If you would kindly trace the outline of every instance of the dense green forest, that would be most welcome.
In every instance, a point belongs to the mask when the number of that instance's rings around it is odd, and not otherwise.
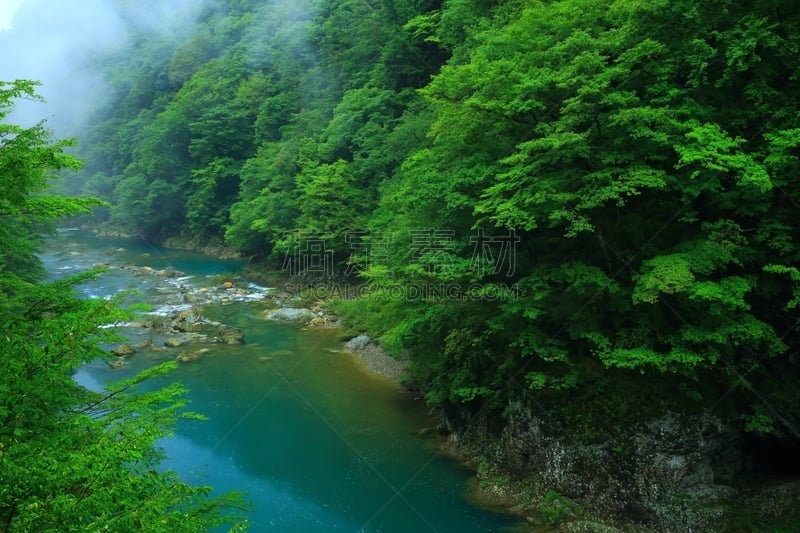
[[[798,305],[800,301],[800,186],[800,4],[784,0],[733,1],[461,0],[298,0],[294,2],[224,0],[205,10],[196,26],[164,36],[138,35],[129,53],[98,58],[113,91],[76,150],[86,166],[68,179],[71,193],[101,197],[111,203],[104,225],[156,241],[223,242],[256,263],[279,264],[308,238],[323,242],[335,281],[363,284],[360,300],[334,304],[351,329],[369,332],[393,355],[410,360],[409,383],[449,415],[454,429],[480,417],[490,432],[504,426],[514,405],[525,405],[568,440],[607,445],[624,453],[636,444],[628,438],[640,424],[668,413],[711,413],[748,442],[796,451],[800,445]]]
[[[112,531],[195,532],[237,522],[242,517],[232,512],[243,506],[237,496],[209,497],[211,488],[186,484],[173,472],[159,467],[163,454],[155,445],[158,438],[171,434],[177,419],[199,416],[184,410],[183,388],[178,384],[144,392],[138,385],[171,369],[175,362],[157,366],[132,379],[117,382],[102,392],[91,392],[75,382],[72,375],[77,368],[97,358],[109,358],[101,344],[119,340],[113,330],[99,327],[131,316],[131,310],[123,310],[118,299],[79,299],[74,288],[99,272],[91,272],[45,284],[45,272],[37,256],[42,234],[60,217],[90,212],[99,200],[58,197],[44,192],[58,171],[79,166],[78,160],[66,153],[69,141],[53,142],[43,122],[27,128],[7,123],[16,100],[38,98],[34,81],[0,82],[0,299],[0,452],[0,530],[7,533],[41,531]]]

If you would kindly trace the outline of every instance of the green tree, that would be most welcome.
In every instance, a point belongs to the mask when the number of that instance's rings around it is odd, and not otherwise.
[[[345,236],[349,233],[361,230],[366,226],[366,216],[355,215],[361,206],[369,204],[363,190],[358,187],[347,162],[340,160],[333,163],[313,167],[302,172],[297,179],[300,198],[300,213],[295,225],[303,232],[326,241],[329,249],[341,253],[346,251]]]
[[[114,331],[103,326],[129,317],[116,300],[76,298],[74,286],[94,276],[95,272],[43,284],[43,268],[36,256],[36,237],[43,223],[64,216],[88,211],[100,202],[90,199],[61,198],[45,194],[48,182],[61,169],[78,167],[78,162],[63,152],[69,143],[52,141],[42,123],[27,129],[4,123],[16,98],[36,98],[33,81],[0,82],[0,226],[0,376],[0,528],[7,532],[48,531],[201,531],[227,524],[239,530],[245,526],[234,512],[242,503],[234,496],[210,497],[211,488],[190,486],[159,464],[163,457],[155,441],[170,434],[178,417],[198,417],[184,410],[183,389],[178,383],[147,391],[138,385],[171,369],[172,364],[155,367],[130,380],[110,384],[104,392],[94,393],[77,384],[72,376],[76,368],[99,357],[109,357],[100,344],[117,340]]]
[[[35,93],[36,83],[28,81],[0,82],[0,167],[0,244],[0,272],[13,272],[16,279],[27,282],[40,278],[43,273],[40,265],[36,261],[30,262],[40,239],[28,230],[51,218],[64,216],[88,209],[99,202],[88,200],[65,200],[56,196],[43,194],[55,169],[67,168],[76,169],[81,165],[78,161],[63,152],[73,143],[64,140],[54,144],[49,143],[48,131],[41,122],[28,129],[5,122],[12,110],[12,100],[20,98],[40,99]]]
[[[557,389],[620,375],[650,383],[680,381],[693,398],[704,395],[710,404],[731,387],[740,387],[726,415],[745,420],[762,412],[764,406],[745,389],[774,390],[768,401],[786,432],[798,418],[793,405],[799,390],[779,385],[771,375],[797,374],[789,343],[794,317],[792,290],[797,234],[792,223],[798,99],[784,90],[786,80],[796,77],[796,8],[776,10],[770,1],[743,6],[722,2],[651,4],[568,0],[556,2],[502,3],[471,35],[451,60],[423,91],[436,113],[431,145],[404,161],[402,179],[382,201],[397,215],[391,223],[405,231],[415,225],[452,228],[461,233],[480,226],[492,233],[514,229],[534,255],[518,255],[515,281],[521,290],[519,299],[497,304],[478,303],[462,316],[487,317],[475,336],[454,335],[446,328],[437,335],[445,357],[453,353],[454,363],[467,369],[476,356],[474,338],[485,338],[497,378],[485,394],[517,397],[529,390]],[[446,380],[435,381],[437,398],[458,396]],[[471,373],[479,388],[487,382],[485,371]],[[788,308],[778,312],[768,299],[786,302]],[[471,249],[463,244],[453,251],[465,258]]]

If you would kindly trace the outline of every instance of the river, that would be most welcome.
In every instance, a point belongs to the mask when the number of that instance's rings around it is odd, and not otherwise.
[[[211,345],[199,360],[181,365],[170,377],[189,387],[190,408],[207,416],[207,421],[181,421],[174,436],[160,442],[168,455],[167,466],[176,470],[190,483],[212,485],[216,491],[242,490],[254,506],[249,516],[251,532],[326,532],[333,531],[396,532],[443,532],[516,531],[520,526],[518,519],[471,504],[467,495],[471,472],[437,453],[441,442],[435,437],[418,437],[419,430],[436,424],[423,402],[382,378],[368,373],[358,358],[343,351],[339,330],[307,330],[262,319],[264,304],[257,297],[266,290],[237,277],[241,262],[216,259],[190,252],[163,249],[139,240],[98,237],[86,231],[66,230],[48,240],[42,258],[53,277],[79,272],[99,263],[108,263],[112,270],[80,288],[84,297],[102,297],[135,287],[142,293],[132,298],[154,303],[154,313],[182,306],[180,286],[213,291],[227,276],[250,293],[244,297],[203,307],[204,317],[243,329],[247,339],[245,345]],[[75,376],[80,383],[96,389],[113,380],[130,376],[158,362],[175,358],[180,349],[164,349],[157,337],[154,349],[141,349],[116,370],[100,360],[84,367]],[[185,273],[180,279],[146,275],[122,265],[147,266],[156,270],[171,267]],[[154,337],[153,330],[134,326],[123,331],[135,344]]]

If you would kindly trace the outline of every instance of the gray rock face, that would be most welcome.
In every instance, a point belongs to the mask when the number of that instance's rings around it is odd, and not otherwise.
[[[368,345],[369,345],[372,339],[366,335],[360,335],[349,340],[345,345],[346,349],[352,352],[357,352],[363,349]]]
[[[313,311],[303,308],[280,308],[268,312],[265,316],[268,320],[290,321],[294,322],[301,321],[307,321],[311,320],[317,316]]]
[[[734,431],[711,414],[691,415],[668,414],[631,429],[620,449],[620,442],[589,444],[566,438],[531,411],[518,404],[509,407],[507,423],[499,435],[491,430],[488,421],[481,417],[450,420],[454,433],[451,438],[454,445],[468,456],[487,460],[519,480],[524,480],[537,492],[556,491],[581,504],[598,517],[623,518],[665,531],[715,531],[725,513],[725,503],[737,493],[727,484],[737,468],[738,455]]]
[[[714,528],[724,516],[724,502],[735,495],[734,489],[721,483],[729,483],[738,467],[739,458],[733,454],[728,446],[734,439],[719,419],[707,413],[694,416],[682,416],[669,413],[648,423],[645,428],[635,434],[634,474],[633,478],[636,494],[644,506],[655,514],[658,523],[669,530],[690,530],[696,527],[703,529]]]

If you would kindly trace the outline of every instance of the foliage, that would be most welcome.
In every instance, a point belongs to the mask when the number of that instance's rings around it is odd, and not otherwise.
[[[118,340],[114,330],[104,326],[129,317],[119,306],[119,299],[77,299],[74,286],[95,276],[97,271],[52,282],[42,283],[43,268],[35,254],[42,222],[87,211],[99,201],[45,195],[47,183],[59,170],[78,167],[75,159],[63,153],[69,142],[53,142],[41,123],[27,130],[4,122],[0,126],[0,216],[3,220],[0,253],[0,375],[4,376],[0,383],[0,528],[4,531],[199,531],[237,521],[230,512],[242,506],[236,496],[210,497],[211,488],[190,486],[159,465],[162,455],[155,442],[172,432],[177,418],[198,416],[184,410],[183,389],[179,384],[144,392],[139,385],[172,369],[171,363],[150,369],[133,379],[112,384],[101,394],[89,391],[73,380],[73,374],[82,364],[109,356],[100,346]],[[0,118],[6,119],[17,97],[35,98],[35,84],[27,81],[0,82]]]
[[[557,525],[577,515],[580,516],[581,510],[578,506],[567,498],[557,492],[550,490],[545,494],[537,508],[538,513],[545,524],[552,526]]]
[[[798,304],[797,184],[800,138],[796,85],[800,29],[798,6],[784,2],[588,0],[393,2],[307,0],[302,2],[225,2],[191,34],[163,40],[137,39],[130,64],[109,68],[118,101],[96,119],[85,175],[94,189],[111,192],[113,222],[156,239],[180,232],[219,237],[256,261],[280,255],[291,235],[325,238],[342,269],[360,260],[368,294],[357,303],[342,304],[342,315],[379,336],[390,351],[409,357],[414,380],[425,387],[429,401],[491,411],[499,417],[510,400],[552,397],[569,404],[570,395],[591,386],[607,392],[608,404],[636,404],[609,382],[621,378],[664,394],[653,402],[662,410],[708,408],[746,429],[794,439],[800,424],[796,325]],[[661,383],[680,383],[680,392],[667,394]]]
[[[101,202],[91,199],[68,199],[53,195],[44,194],[54,170],[64,168],[77,169],[81,163],[64,152],[72,143],[68,141],[61,141],[54,144],[49,143],[48,133],[42,122],[29,128],[25,128],[5,122],[13,108],[13,100],[21,98],[38,99],[35,91],[37,83],[20,79],[14,82],[0,82],[0,159],[0,219],[0,272],[15,272],[19,281],[33,281],[43,274],[40,266],[30,260],[38,243],[38,238],[28,230],[54,217],[62,217],[88,211]]]
[[[410,260],[403,253],[404,235],[420,227],[448,228],[463,236],[478,228],[495,233],[514,229],[521,238],[513,279],[522,290],[519,299],[498,303],[450,303],[462,321],[476,321],[469,339],[487,347],[506,386],[491,385],[487,396],[516,397],[526,383],[535,390],[581,386],[594,374],[582,373],[585,358],[596,358],[605,366],[649,375],[678,374],[694,380],[705,369],[716,369],[719,388],[739,387],[743,375],[747,388],[774,391],[772,372],[796,374],[788,339],[794,318],[773,312],[769,300],[777,297],[792,309],[796,299],[786,300],[778,284],[792,283],[789,267],[796,260],[789,177],[796,164],[796,139],[779,132],[795,131],[797,102],[781,91],[782,80],[794,76],[790,52],[798,43],[765,2],[746,8],[714,9],[715,2],[642,5],[636,2],[563,2],[504,3],[493,12],[423,91],[435,113],[431,145],[410,155],[401,166],[401,183],[386,191],[381,201],[393,214],[380,228],[396,235],[398,263]],[[792,404],[799,391],[784,391],[767,399],[790,429],[799,416]],[[462,387],[442,377],[460,374],[437,366],[431,384],[433,397],[456,399]],[[458,366],[476,387],[486,381],[487,369],[470,372],[474,344],[462,343]],[[459,323],[438,334],[439,358],[448,358]],[[739,416],[756,409],[761,402],[742,390]],[[471,250],[463,241],[451,247],[455,255],[466,260]],[[429,324],[405,323],[433,335]],[[676,32],[674,16],[687,20]],[[414,282],[401,273],[394,282]],[[766,274],[784,275],[779,283]]]

